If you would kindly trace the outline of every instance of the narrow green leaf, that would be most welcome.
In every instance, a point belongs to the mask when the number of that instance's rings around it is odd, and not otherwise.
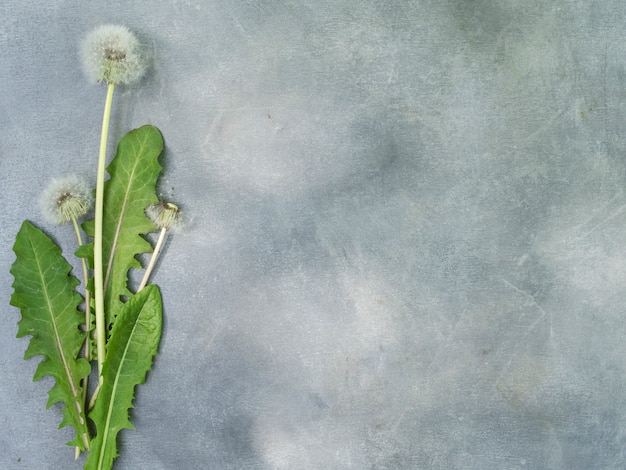
[[[13,291],[10,303],[21,310],[22,317],[18,324],[17,338],[32,335],[24,359],[42,355],[45,359],[39,363],[34,376],[34,382],[45,376],[53,376],[56,383],[49,392],[48,408],[59,401],[64,403],[63,419],[59,427],[71,425],[76,429],[77,435],[68,445],[77,446],[83,450],[88,449],[89,440],[81,394],[80,380],[90,373],[90,364],[78,356],[86,335],[79,328],[85,316],[77,308],[82,299],[75,289],[80,282],[70,274],[71,267],[63,257],[59,248],[52,240],[26,220],[17,235],[13,249],[17,257],[10,272],[14,276]]]
[[[101,470],[110,469],[114,460],[117,456],[116,437],[120,430],[133,427],[129,420],[128,411],[133,405],[134,389],[137,384],[144,383],[146,374],[152,368],[152,358],[157,352],[162,326],[162,307],[159,289],[154,285],[149,285],[125,303],[116,320],[107,349],[107,354],[103,367],[101,387],[90,417],[96,425],[97,434],[91,445],[91,450],[85,465],[85,470]]]
[[[124,301],[133,294],[128,287],[128,273],[131,268],[142,269],[136,256],[153,251],[151,244],[141,236],[155,230],[155,226],[144,214],[145,207],[156,202],[155,185],[162,168],[157,159],[163,150],[163,140],[158,128],[147,125],[129,132],[123,137],[119,143],[116,155],[107,168],[110,178],[104,186],[103,230],[103,247],[105,307],[107,325],[111,325],[123,306]],[[88,234],[93,237],[94,227],[92,222],[86,222],[84,227]],[[84,248],[79,254],[85,256],[94,249],[92,243],[88,248]]]

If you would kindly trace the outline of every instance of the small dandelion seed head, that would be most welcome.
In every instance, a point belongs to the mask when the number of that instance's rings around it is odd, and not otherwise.
[[[91,31],[82,42],[80,53],[84,71],[90,80],[107,84],[129,84],[139,80],[145,72],[146,64],[141,52],[139,43],[134,34],[125,27],[120,25],[105,24],[98,27]]]
[[[146,216],[160,229],[168,229],[176,231],[181,229],[183,224],[182,219],[182,214],[178,206],[170,202],[160,201],[160,202],[150,205],[145,210]]]
[[[70,222],[74,219],[78,219],[89,212],[93,205],[93,199],[92,190],[85,180],[75,175],[71,175],[63,178],[53,180],[44,191],[40,199],[40,204],[44,217],[52,223],[63,224]]]

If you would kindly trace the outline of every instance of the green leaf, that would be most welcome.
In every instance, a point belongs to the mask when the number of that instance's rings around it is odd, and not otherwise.
[[[96,425],[97,433],[91,444],[91,450],[85,465],[85,470],[97,470],[110,469],[114,460],[117,456],[116,437],[120,430],[133,427],[129,420],[128,411],[132,406],[135,385],[145,382],[145,376],[152,366],[152,358],[157,352],[162,326],[162,307],[159,289],[154,285],[149,285],[128,300],[120,312],[113,329],[102,371],[101,386],[95,405],[90,417]]]
[[[82,399],[80,381],[91,372],[89,363],[78,356],[86,334],[80,330],[80,325],[84,320],[84,314],[77,309],[83,299],[76,290],[79,280],[70,275],[71,267],[63,257],[59,248],[52,240],[26,220],[17,235],[13,249],[17,257],[10,272],[14,276],[13,291],[10,303],[21,310],[22,317],[18,324],[17,337],[32,336],[25,354],[25,359],[41,355],[45,358],[39,363],[34,376],[34,382],[45,376],[53,376],[56,383],[49,392],[48,408],[58,402],[64,402],[63,419],[59,427],[71,425],[76,429],[77,435],[68,445],[77,446],[82,450],[88,449],[89,441]]]
[[[157,227],[145,216],[144,209],[157,201],[155,190],[156,182],[162,168],[158,162],[158,158],[163,149],[163,139],[157,127],[147,125],[129,132],[120,141],[116,155],[107,168],[110,178],[104,185],[103,232],[103,248],[105,307],[107,325],[111,325],[120,311],[126,299],[133,294],[128,287],[128,273],[131,268],[141,269],[141,265],[137,258],[139,254],[152,252],[152,246],[142,235],[155,231]],[[84,228],[90,236],[94,237],[94,225],[91,221],[84,224]],[[93,253],[93,243],[77,254],[87,256],[90,248]]]
[[[76,251],[75,250],[75,255],[79,258],[84,258],[87,262],[89,268],[93,268],[94,264],[93,243],[87,244],[80,245]]]

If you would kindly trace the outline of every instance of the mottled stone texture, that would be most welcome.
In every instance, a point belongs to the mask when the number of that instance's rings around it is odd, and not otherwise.
[[[44,410],[50,382],[30,383],[37,360],[22,361],[27,339],[14,339],[19,312],[9,305],[13,237],[26,217],[71,249],[71,230],[45,224],[35,203],[49,178],[73,171],[93,177],[105,89],[84,79],[77,57],[80,38],[99,23],[126,24],[146,44],[153,65],[141,84],[119,88],[114,104],[112,140],[147,122],[161,128],[166,142],[160,192],[180,205],[191,219],[185,233],[171,237],[154,279],[163,291],[166,320],[161,350],[147,383],[138,390],[132,431],[124,431],[117,469],[555,469],[626,468],[626,417],[626,199],[625,188],[626,112],[626,9],[622,1],[410,0],[326,1],[184,0],[134,2],[10,0],[0,3],[0,179],[3,213],[0,229],[0,469],[71,469],[70,429],[59,430],[60,409]]]

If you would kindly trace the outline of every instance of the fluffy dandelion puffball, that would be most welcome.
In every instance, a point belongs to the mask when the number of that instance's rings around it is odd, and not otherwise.
[[[107,24],[98,27],[90,32],[85,38],[82,43],[80,52],[84,70],[90,80],[107,84],[129,84],[139,80],[145,72],[146,64],[141,52],[139,43],[134,34],[124,26]]]
[[[160,229],[180,230],[183,224],[180,209],[175,204],[163,201],[147,206],[145,210],[146,216]]]
[[[75,175],[71,175],[63,178],[53,180],[43,192],[40,199],[40,204],[43,214],[48,221],[52,223],[64,224],[78,219],[89,212],[93,205],[92,189],[85,180]]]

